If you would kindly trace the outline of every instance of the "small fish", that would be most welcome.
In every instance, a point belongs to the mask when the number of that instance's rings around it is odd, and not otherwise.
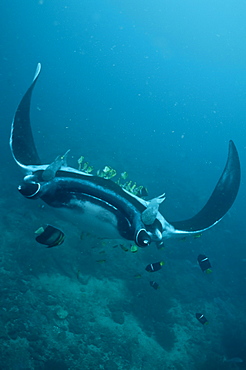
[[[50,225],[47,225],[44,230],[41,226],[35,233],[39,236],[37,236],[35,238],[37,242],[43,245],[46,245],[47,248],[50,248],[61,245],[64,241],[65,237],[64,233],[59,229],[54,227]],[[41,230],[41,234],[40,232]]]
[[[145,270],[149,272],[154,272],[160,270],[164,264],[164,262],[162,261],[154,263],[153,263],[146,266]]]
[[[225,362],[232,363],[243,363],[244,362],[243,359],[242,359],[238,357],[234,357],[229,359],[224,359]]]
[[[130,250],[132,253],[136,253],[138,250],[138,249],[137,245],[132,245],[130,249]]]
[[[78,269],[76,275],[76,276],[79,281],[80,277],[80,269]]]
[[[208,274],[212,272],[211,265],[209,260],[208,257],[202,254],[199,254],[197,258],[198,263],[202,271],[207,273]]]
[[[102,264],[106,262],[106,259],[99,259],[101,260],[96,260],[96,262]]]
[[[154,281],[150,281],[150,286],[154,288],[156,290],[160,288],[158,283]]]
[[[140,274],[136,274],[135,273],[134,278],[138,279],[142,277],[142,275]]]
[[[128,176],[127,172],[122,172],[121,175],[122,179],[124,179],[125,180]]]
[[[158,250],[162,250],[165,249],[165,246],[163,242],[159,243],[157,243],[157,248]]]
[[[122,244],[120,244],[121,249],[126,252],[130,250],[125,246]]]
[[[119,245],[115,245],[111,248],[117,248],[118,246]]]
[[[201,233],[199,234],[194,235],[194,239],[199,238],[203,235]]]
[[[208,323],[208,321],[206,317],[201,313],[196,313],[196,317],[199,322],[203,325],[207,325]]]
[[[103,250],[98,253],[100,254],[104,254],[105,252],[105,250]]]
[[[82,232],[80,235],[80,239],[82,240],[87,237],[91,235],[90,234],[89,232]]]

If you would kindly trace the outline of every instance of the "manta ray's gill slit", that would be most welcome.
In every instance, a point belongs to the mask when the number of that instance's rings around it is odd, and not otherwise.
[[[81,197],[88,201],[93,200],[94,200],[94,203],[96,203],[112,208],[116,211],[118,211],[120,210],[113,205],[106,201],[102,199],[87,193],[81,193],[80,196],[83,196]],[[75,196],[77,195],[75,194],[74,194]],[[81,200],[83,203],[82,199]],[[76,199],[75,197],[74,199]]]

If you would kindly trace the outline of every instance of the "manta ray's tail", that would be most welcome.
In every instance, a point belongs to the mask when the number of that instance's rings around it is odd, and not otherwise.
[[[214,190],[207,203],[197,215],[187,220],[169,223],[175,228],[175,233],[179,234],[186,233],[194,233],[201,232],[211,227],[221,220],[231,207],[237,195],[239,188],[241,175],[239,158],[237,150],[233,141],[229,141],[229,149],[227,162],[223,172]]]
[[[33,89],[39,76],[41,69],[41,64],[39,63],[36,70],[34,78],[31,85],[26,92],[19,105],[16,112],[12,123],[10,141],[10,145],[13,156],[18,165],[24,168],[29,165],[40,165],[41,163],[34,142],[31,128],[30,123],[30,103]]]

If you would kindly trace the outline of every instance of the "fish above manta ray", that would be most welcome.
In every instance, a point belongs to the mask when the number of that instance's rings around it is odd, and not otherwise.
[[[187,220],[171,222],[167,221],[159,211],[159,206],[165,199],[164,194],[149,201],[143,199],[131,193],[111,180],[80,171],[67,166],[67,154],[58,157],[50,164],[42,164],[39,158],[34,141],[30,121],[30,108],[32,93],[41,71],[41,65],[38,64],[34,78],[31,84],[24,95],[17,109],[12,123],[10,145],[14,160],[24,172],[25,176],[18,188],[19,192],[28,199],[40,199],[48,205],[66,214],[69,220],[76,224],[84,230],[91,231],[103,238],[117,239],[121,238],[132,241],[139,247],[145,247],[155,242],[159,247],[165,239],[198,234],[210,228],[219,222],[231,207],[237,195],[240,183],[240,163],[238,153],[233,141],[229,141],[229,150],[226,165],[214,190],[208,201],[199,213]]]

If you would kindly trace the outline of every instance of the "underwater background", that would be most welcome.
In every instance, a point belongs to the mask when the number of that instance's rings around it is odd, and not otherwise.
[[[0,0],[0,83],[1,157],[0,290],[0,370],[29,370],[101,369],[110,370],[185,370],[246,369],[246,241],[245,219],[246,81],[246,5],[245,1],[217,0],[184,1],[116,0]],[[166,198],[160,210],[168,220],[186,219],[197,213],[209,197],[225,165],[229,139],[233,140],[238,148],[242,169],[242,182],[235,204],[220,223],[200,237],[166,241],[164,250],[157,250],[154,245],[131,254],[130,243],[103,240],[93,235],[92,229],[82,235],[72,224],[63,246],[47,249],[35,242],[35,231],[43,224],[50,223],[62,229],[69,223],[58,218],[52,209],[40,202],[24,199],[16,190],[23,177],[11,155],[9,147],[10,126],[16,107],[32,79],[38,62],[42,62],[42,72],[33,95],[31,114],[32,127],[39,154],[44,163],[50,163],[70,148],[68,164],[77,168],[81,154],[96,170],[111,165],[119,174],[126,170],[130,179],[148,188],[150,199],[165,192]],[[212,265],[212,274],[203,274],[196,262],[198,254],[207,254]],[[146,264],[164,260],[164,267],[152,276],[145,270]],[[210,323],[203,326],[196,319],[196,312],[202,312]],[[159,283],[159,290],[150,286],[151,279]]]

